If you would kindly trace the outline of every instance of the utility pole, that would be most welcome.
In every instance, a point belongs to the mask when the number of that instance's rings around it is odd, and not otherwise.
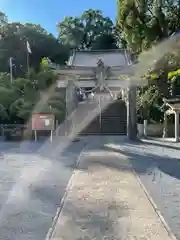
[[[30,73],[29,60],[29,54],[32,54],[31,48],[29,43],[27,39],[26,43],[27,51],[27,68],[28,80],[29,78]]]
[[[30,73],[29,68],[29,52],[27,50],[27,68],[28,80],[29,78]]]
[[[11,84],[13,81],[13,63],[12,62],[13,58],[11,56],[9,60],[10,70],[10,78]]]

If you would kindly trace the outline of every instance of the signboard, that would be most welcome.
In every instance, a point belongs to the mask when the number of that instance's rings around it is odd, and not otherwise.
[[[32,130],[52,130],[50,131],[54,130],[55,118],[53,114],[39,113],[33,113],[32,116]]]

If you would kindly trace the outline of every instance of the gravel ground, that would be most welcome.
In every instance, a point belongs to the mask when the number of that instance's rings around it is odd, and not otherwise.
[[[127,142],[123,142],[119,143],[116,139],[114,142],[115,146],[119,146],[119,150],[129,157],[129,159],[136,172],[139,176],[142,182],[158,207],[172,231],[177,238],[180,239],[180,143],[164,142],[161,140],[147,140],[142,143],[132,144]],[[109,146],[113,148],[113,144],[111,145]]]
[[[59,205],[69,179],[71,176],[78,157],[86,142],[82,141],[71,144],[61,155],[55,154],[60,147],[60,146],[56,144],[56,149],[53,144],[49,144],[43,149],[43,143],[24,142],[20,144],[16,143],[5,143],[1,142],[0,147],[0,159],[0,236],[0,240],[44,240],[49,228],[51,227],[53,218]]]

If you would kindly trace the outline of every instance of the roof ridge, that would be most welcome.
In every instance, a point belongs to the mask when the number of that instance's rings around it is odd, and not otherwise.
[[[98,52],[96,53],[101,52],[107,53],[110,52],[120,52],[124,51],[125,53],[126,49],[100,49],[98,50],[73,50],[73,52],[77,52],[88,53],[93,53]]]

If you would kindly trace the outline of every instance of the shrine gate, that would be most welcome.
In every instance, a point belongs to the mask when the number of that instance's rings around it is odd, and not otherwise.
[[[124,50],[110,50],[106,51],[73,51],[66,66],[60,67],[62,66],[52,65],[53,69],[59,75],[57,87],[62,89],[66,89],[66,104],[67,118],[76,109],[78,110],[74,114],[74,118],[71,123],[76,127],[80,121],[88,116],[91,120],[80,133],[83,134],[108,134],[129,135],[130,138],[136,138],[137,129],[136,128],[136,91],[134,87],[129,87],[130,81],[123,76],[129,76],[132,74],[131,65],[131,56]],[[76,91],[77,87],[85,91],[88,89],[95,93],[94,100],[89,103],[78,103]],[[101,110],[95,117],[91,119],[91,114],[97,106],[98,103]],[[127,99],[131,101],[130,105]],[[82,117],[83,113],[85,117]]]

